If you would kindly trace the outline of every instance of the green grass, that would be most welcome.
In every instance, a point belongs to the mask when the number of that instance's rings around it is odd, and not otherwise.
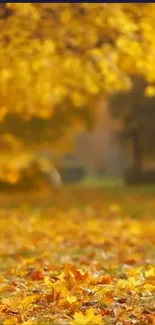
[[[0,197],[0,206],[10,210],[22,205],[24,210],[26,205],[30,205],[32,209],[43,210],[48,210],[52,206],[62,209],[67,209],[81,206],[79,207],[82,209],[86,206],[92,206],[97,203],[103,205],[103,209],[105,209],[109,206],[114,205],[120,205],[122,210],[126,213],[137,218],[144,215],[151,215],[155,218],[155,185],[145,186],[126,186],[121,179],[90,178],[77,184],[67,185],[63,186],[55,193],[52,192],[52,188],[50,188],[46,191],[21,191],[20,193],[15,191],[7,193],[1,192]]]
[[[124,193],[151,194],[155,194],[155,184],[145,185],[126,185],[123,180],[124,179],[118,178],[97,178],[93,177],[95,178],[87,178],[83,181],[78,183],[77,186],[72,186],[74,187],[81,188],[81,189],[85,188],[94,189],[99,189],[107,192],[107,191],[111,193],[114,192],[116,193],[116,197],[120,192],[120,194]]]
[[[125,184],[123,184],[123,180],[120,178],[110,178],[96,177],[92,178],[94,177],[90,178],[87,178],[83,181],[79,183],[79,186],[88,187],[86,186],[93,187],[103,186],[110,187],[121,187]]]

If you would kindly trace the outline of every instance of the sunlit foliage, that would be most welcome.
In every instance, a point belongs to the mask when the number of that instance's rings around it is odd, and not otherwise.
[[[149,84],[145,91],[148,96],[154,96],[155,92],[154,85],[155,81],[154,64],[155,42],[155,4],[112,4],[104,3],[100,4],[70,3],[26,3],[28,4],[10,3],[0,5],[0,119],[1,125],[6,122],[6,118],[13,114],[28,122],[35,118],[39,118],[50,121],[50,140],[58,151],[70,150],[72,146],[72,140],[77,132],[84,129],[86,124],[90,124],[90,120],[95,120],[96,106],[99,98],[132,87],[130,77],[134,75],[143,75]],[[26,146],[23,138],[20,144]],[[14,143],[17,135],[13,133]],[[29,134],[24,128],[23,134]],[[46,146],[49,142],[44,139]],[[11,133],[10,128],[7,132]]]
[[[63,105],[65,101],[70,102],[77,107],[85,106],[95,97],[104,92],[114,92],[130,85],[128,76],[132,74],[144,74],[151,84],[155,81],[154,67],[154,60],[155,38],[154,33],[155,21],[154,4],[73,4],[69,3],[61,4],[32,4],[14,4],[0,4],[0,80],[1,84],[0,91],[1,119],[9,112],[16,112],[26,118],[36,115],[48,119],[59,104]],[[150,96],[154,93],[152,86],[146,91]]]

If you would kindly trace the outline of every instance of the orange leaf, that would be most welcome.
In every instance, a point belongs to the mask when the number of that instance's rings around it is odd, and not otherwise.
[[[31,277],[33,281],[38,280],[43,280],[44,278],[44,276],[42,272],[38,270],[34,271],[31,275]]]

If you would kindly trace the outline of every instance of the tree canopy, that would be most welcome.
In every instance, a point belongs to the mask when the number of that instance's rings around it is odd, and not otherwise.
[[[60,104],[62,110],[70,104],[76,107],[85,107],[101,93],[111,93],[130,86],[129,76],[135,74],[143,74],[149,82],[153,83],[155,79],[155,73],[152,68],[154,61],[155,39],[154,33],[155,17],[154,4],[101,4],[67,3],[63,4],[57,3],[31,3],[25,4],[0,4],[0,70],[1,84],[0,91],[1,119],[5,114],[15,112],[25,118],[29,118],[36,115],[45,118],[49,118]],[[149,88],[147,93],[152,94],[155,88]]]
[[[132,85],[132,78],[136,76],[143,76],[146,81],[145,95],[155,96],[155,72],[153,68],[155,51],[155,5],[150,3],[138,4],[119,3],[115,4],[101,3],[88,4],[82,3],[21,3],[2,3],[0,7],[0,105],[1,137],[8,132],[16,136],[25,143],[29,142],[30,136],[34,130],[38,129],[34,138],[41,143],[50,141],[58,147],[63,148],[70,142],[71,137],[86,126],[90,127],[95,118],[96,108],[96,103],[101,96],[112,94],[129,89]]]

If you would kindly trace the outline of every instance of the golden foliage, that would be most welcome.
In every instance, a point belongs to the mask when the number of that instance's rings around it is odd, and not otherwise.
[[[73,4],[69,3],[11,3],[6,4],[0,4],[0,122],[3,123],[7,115],[16,114],[28,121],[33,117],[39,117],[51,121],[53,134],[53,149],[59,153],[70,151],[74,147],[73,140],[75,134],[84,129],[90,111],[93,120],[96,113],[96,103],[99,98],[130,87],[131,83],[130,77],[134,75],[143,75],[149,83],[146,92],[146,96],[155,96],[154,54],[155,50],[155,4],[136,4],[80,3]],[[0,178],[15,183],[20,179],[20,169],[28,165],[27,158],[22,158],[23,154],[19,155],[21,162],[12,162],[8,159],[7,164],[0,161]],[[26,150],[19,141],[14,141],[9,133],[9,138],[3,140],[0,134],[0,142],[4,140],[13,153]],[[60,137],[55,138],[55,128]]]
[[[155,4],[148,4],[88,4],[82,3],[78,4],[34,3],[20,4],[16,3],[10,4],[0,4],[0,27],[1,31],[0,38],[0,102],[1,108],[0,117],[1,121],[6,113],[15,112],[26,118],[37,115],[43,118],[49,118],[58,105],[62,104],[67,100],[77,107],[83,107],[89,103],[93,97],[106,92],[113,92],[130,86],[129,76],[133,74],[143,74],[149,82],[154,83],[155,77],[153,66],[154,62],[155,36]]]

